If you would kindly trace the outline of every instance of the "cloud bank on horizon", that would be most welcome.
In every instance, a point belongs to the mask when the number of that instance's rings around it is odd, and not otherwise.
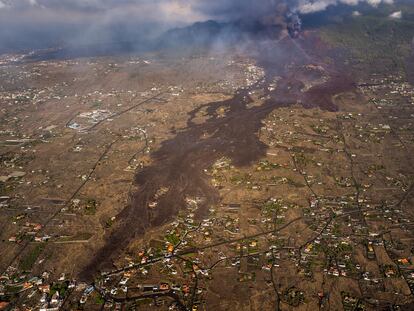
[[[355,6],[362,3],[366,3],[374,7],[383,4],[392,4],[394,0],[0,0],[0,51],[2,47],[36,44],[40,46],[58,42],[67,43],[86,44],[90,42],[108,42],[142,36],[152,37],[169,28],[183,26],[199,21],[205,21],[210,19],[225,20],[268,18],[274,16],[280,16],[290,11],[306,14],[313,13],[325,10],[329,7],[341,4]]]

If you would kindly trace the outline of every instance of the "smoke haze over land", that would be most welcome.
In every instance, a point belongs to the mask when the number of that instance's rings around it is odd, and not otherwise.
[[[259,20],[268,24],[279,24],[287,12],[291,11],[306,14],[318,12],[338,4],[354,6],[363,3],[376,7],[382,4],[391,4],[394,0],[262,0],[258,1],[250,0],[213,0],[209,1],[195,0],[46,0],[0,0],[0,52],[11,51],[21,49],[35,49],[53,47],[57,45],[64,45],[81,46],[91,44],[133,41],[139,43],[143,40],[149,40],[172,28],[181,27],[202,21],[213,20],[224,22],[240,20]]]

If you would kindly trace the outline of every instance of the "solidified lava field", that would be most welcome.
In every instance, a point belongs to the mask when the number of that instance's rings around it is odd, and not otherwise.
[[[132,240],[142,235],[151,228],[157,227],[172,219],[185,204],[186,196],[199,197],[203,199],[196,212],[196,216],[199,220],[205,216],[210,206],[219,200],[218,192],[209,182],[208,177],[203,170],[210,167],[217,159],[228,156],[236,166],[247,166],[266,154],[266,146],[258,138],[257,133],[262,125],[262,120],[268,116],[275,108],[288,106],[294,104],[300,104],[307,108],[318,107],[323,110],[336,111],[337,109],[332,100],[333,95],[354,89],[354,83],[343,70],[339,71],[334,65],[323,64],[320,60],[331,51],[321,49],[319,41],[317,53],[325,55],[309,55],[305,49],[311,48],[313,42],[294,42],[288,37],[277,43],[253,48],[248,53],[254,56],[258,65],[265,70],[265,77],[250,87],[239,89],[231,99],[206,104],[189,113],[187,127],[173,138],[162,143],[161,147],[152,154],[152,164],[139,171],[135,177],[136,192],[132,194],[130,202],[117,217],[118,223],[115,229],[107,238],[105,246],[99,250],[90,263],[83,270],[81,276],[85,279],[90,279],[97,271],[110,267],[110,260],[127,248]],[[323,66],[329,78],[325,83],[315,85],[304,92],[304,84],[298,77],[305,75],[297,72],[306,65],[316,63]],[[156,210],[147,207],[161,187],[168,189],[167,193],[159,199]],[[253,100],[250,94],[261,89],[263,104],[249,108]],[[209,117],[204,123],[196,124],[192,119],[204,107]],[[275,77],[281,77],[275,90],[268,88]],[[227,111],[225,117],[219,117],[216,112],[221,106]]]

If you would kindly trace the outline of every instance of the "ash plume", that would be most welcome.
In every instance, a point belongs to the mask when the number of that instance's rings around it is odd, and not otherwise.
[[[298,38],[302,29],[302,22],[298,14],[296,13],[289,13],[287,17],[288,18],[288,22],[287,27],[289,34],[292,38]]]

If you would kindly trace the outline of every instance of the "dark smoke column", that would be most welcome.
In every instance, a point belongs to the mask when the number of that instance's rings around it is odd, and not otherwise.
[[[292,14],[288,15],[287,20],[288,20],[287,27],[289,34],[292,38],[298,38],[302,29],[302,23],[300,18],[298,14],[294,13],[290,13]]]

